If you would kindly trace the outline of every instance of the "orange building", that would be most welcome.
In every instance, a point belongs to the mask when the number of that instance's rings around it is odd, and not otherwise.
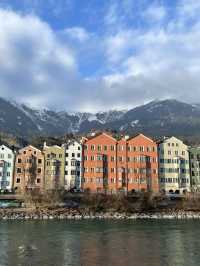
[[[83,179],[82,185],[83,189],[88,189],[94,192],[103,192],[107,191],[114,193],[120,190],[129,191],[133,190],[140,191],[142,190],[147,191],[151,191],[158,192],[158,173],[157,150],[157,144],[151,139],[140,134],[132,138],[124,137],[118,140],[106,133],[101,133],[89,138],[83,138]]]
[[[44,188],[44,156],[40,150],[30,145],[20,150],[19,151],[16,157],[15,169],[14,180],[14,189],[18,192],[22,192],[28,189],[33,189],[37,188],[39,190],[43,190]]]
[[[158,177],[158,162],[157,143],[142,134],[136,136],[127,140],[127,174],[128,180],[127,187],[129,191],[133,189],[139,191],[137,190],[151,191],[158,192],[159,188]]]

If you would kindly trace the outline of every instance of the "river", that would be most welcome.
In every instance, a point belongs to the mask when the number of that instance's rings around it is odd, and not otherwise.
[[[123,266],[127,265],[144,266],[166,266],[185,266],[200,265],[200,221],[195,221],[187,220],[183,221],[169,220],[149,221],[141,220],[139,221],[28,221],[24,222],[16,221],[6,221],[0,222],[0,266],[36,266],[69,266],[80,265],[93,266],[98,265],[107,266]]]

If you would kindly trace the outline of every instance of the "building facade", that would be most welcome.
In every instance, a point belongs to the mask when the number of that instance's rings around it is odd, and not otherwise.
[[[62,189],[64,188],[64,183],[65,163],[65,152],[64,148],[56,145],[52,146],[47,146],[45,142],[44,146],[43,151],[45,159],[45,169],[44,184],[45,190]]]
[[[186,145],[180,140],[174,137],[166,138],[158,144],[159,146],[159,180],[160,190],[168,193],[171,192],[181,193],[185,191],[190,191],[190,178],[189,157],[188,146]]]
[[[142,134],[140,134],[135,137],[131,138],[127,140],[127,161],[128,181],[129,179],[128,186],[129,184],[128,190],[147,191],[159,192],[158,171],[158,160],[157,143]]]
[[[114,193],[118,187],[117,179],[116,160],[117,151],[116,148],[117,144],[117,140],[111,136],[105,133],[101,133],[96,135],[89,138],[85,138],[81,141],[83,141],[83,175],[82,186],[84,190],[89,190],[93,192],[104,192],[109,190]]]
[[[75,140],[69,140],[68,143],[64,144],[63,147],[65,150],[65,189],[67,190],[74,189],[72,188],[80,189],[81,188],[82,172],[82,144]]]
[[[190,168],[191,186],[191,190],[195,192],[199,192],[200,190],[200,147],[194,147],[189,149],[190,164]]]
[[[4,145],[1,145],[0,148],[0,190],[3,191],[12,191],[13,185],[14,166],[15,160],[15,153],[9,148]]]
[[[38,149],[30,145],[20,150],[19,151],[16,157],[15,167],[14,180],[14,188],[16,192],[24,192],[27,190],[37,189],[41,191],[44,189],[44,156],[42,152]]]
[[[157,144],[152,140],[140,134],[132,138],[127,137],[127,136],[118,140],[114,138],[110,135],[105,133],[102,133],[90,138],[83,138],[83,165],[84,169],[82,185],[84,189],[88,189],[94,192],[103,192],[108,191],[112,193],[115,193],[120,190],[127,191],[151,191],[158,192],[158,177]]]

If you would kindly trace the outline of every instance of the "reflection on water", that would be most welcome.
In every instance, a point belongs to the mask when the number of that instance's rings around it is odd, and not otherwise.
[[[85,265],[89,266],[98,265],[116,265],[114,266],[128,265],[169,266],[200,265],[200,240],[199,236],[200,230],[200,223],[197,221],[166,221],[161,221],[70,221],[36,221],[20,222],[16,221],[8,222],[0,222],[0,266],[8,265],[13,266],[17,265],[26,266],[38,265],[39,266]]]

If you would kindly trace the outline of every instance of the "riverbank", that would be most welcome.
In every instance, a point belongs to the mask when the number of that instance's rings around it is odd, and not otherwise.
[[[129,213],[107,212],[101,213],[87,212],[79,210],[69,209],[64,208],[52,209],[33,209],[21,208],[19,209],[0,209],[0,220],[88,220],[86,219],[92,220],[96,220],[94,219],[101,220],[107,219],[120,220],[127,220],[148,219],[152,219],[150,220],[157,219],[155,220],[164,219],[200,219],[200,211],[192,211],[172,210],[155,212],[141,212]]]

